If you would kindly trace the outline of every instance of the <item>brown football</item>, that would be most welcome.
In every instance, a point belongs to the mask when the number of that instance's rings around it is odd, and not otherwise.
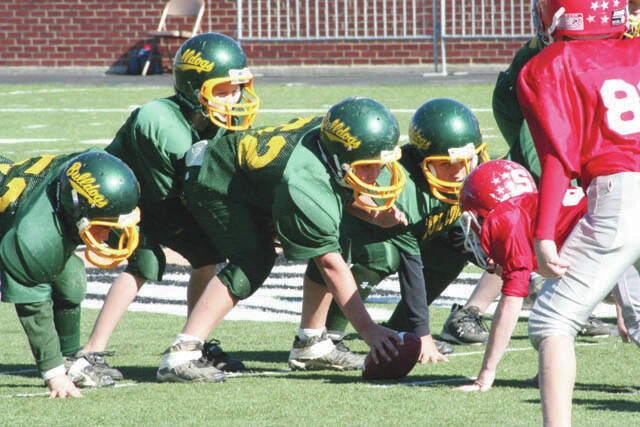
[[[399,379],[403,378],[410,372],[417,362],[421,351],[421,338],[415,334],[407,332],[400,332],[399,334],[403,339],[403,345],[397,345],[398,355],[394,357],[389,361],[381,359],[377,365],[369,353],[365,359],[362,375],[365,380],[382,380]]]

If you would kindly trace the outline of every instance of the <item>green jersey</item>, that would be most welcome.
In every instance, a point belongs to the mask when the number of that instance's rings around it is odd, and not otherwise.
[[[317,132],[322,121],[322,116],[295,119],[283,125],[258,128],[242,133],[233,134],[221,140],[209,140],[201,158],[196,158],[190,163],[199,166],[197,174],[199,184],[217,194],[241,202],[255,206],[267,212],[271,211],[276,187],[281,181],[288,162],[297,144],[309,134]]]
[[[528,169],[537,180],[540,176],[541,169],[531,134],[523,115],[517,98],[516,87],[518,76],[521,70],[530,59],[541,51],[544,46],[537,35],[524,44],[516,53],[510,66],[503,72],[499,74],[493,94],[492,106],[496,122],[510,149],[507,157]]]
[[[62,355],[70,355],[79,349],[80,325],[80,304],[86,293],[86,280],[84,264],[73,252],[81,242],[74,225],[65,222],[57,207],[56,180],[70,159],[79,154],[63,156],[44,155],[12,164],[0,164],[0,186],[5,189],[0,200],[0,266],[2,282],[1,291],[2,301],[14,303],[21,323],[26,333],[39,370],[43,372],[63,364]]]
[[[293,259],[309,258],[333,250],[339,250],[338,238],[343,199],[349,198],[351,191],[336,185],[320,158],[318,140],[322,116],[297,119],[279,126],[254,129],[242,134],[230,135],[219,141],[210,141],[205,144],[193,147],[187,158],[188,173],[185,182],[186,201],[190,212],[219,251],[229,262],[218,276],[236,298],[247,298],[264,282],[274,263],[275,255],[272,230],[273,226],[278,233],[286,256]]]
[[[399,225],[388,229],[381,228],[346,214],[342,226],[342,247],[352,265],[352,270],[363,299],[371,292],[372,288],[386,277],[403,269],[405,274],[401,275],[402,299],[387,324],[393,329],[424,334],[429,331],[427,307],[459,274],[469,258],[454,242],[452,236],[462,231],[457,221],[461,214],[459,206],[443,202],[432,196],[430,188],[421,169],[422,157],[415,146],[408,144],[402,147],[403,154],[400,161],[406,171],[407,179],[405,186],[396,203],[397,208],[404,212],[407,218],[408,226]],[[327,328],[331,330],[344,330],[348,322],[336,304],[332,304],[327,321]],[[416,256],[422,263],[412,270],[423,269],[411,275],[407,274],[406,262]],[[322,283],[322,279],[314,265],[309,263],[307,271],[312,280]],[[388,172],[383,171],[378,180],[381,185],[388,181]]]
[[[211,124],[204,132],[199,133],[187,118],[188,113],[183,111],[175,96],[167,98],[157,99],[147,103],[134,111],[105,150],[124,161],[132,170],[138,179],[141,190],[140,208],[141,212],[140,235],[140,246],[129,259],[126,271],[149,280],[161,280],[165,265],[165,260],[160,245],[168,246],[181,254],[191,263],[192,267],[197,268],[220,261],[219,257],[209,255],[215,253],[215,249],[208,242],[201,239],[203,232],[193,227],[194,222],[180,201],[185,171],[184,159],[187,151],[198,141],[208,139],[217,140],[229,132]]]
[[[15,303],[27,303],[44,301],[51,299],[51,284],[63,269],[69,257],[81,242],[77,234],[64,229],[70,225],[63,223],[55,204],[55,188],[51,184],[58,176],[68,161],[77,154],[65,156],[39,156],[11,165],[1,165],[0,185],[6,189],[0,204],[0,230],[2,237],[0,244],[0,262],[2,266],[2,300]]]

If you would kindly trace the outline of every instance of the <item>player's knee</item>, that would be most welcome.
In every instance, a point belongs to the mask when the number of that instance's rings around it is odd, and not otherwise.
[[[245,299],[249,297],[259,289],[263,284],[272,268],[275,261],[275,255],[273,258],[267,257],[260,262],[255,262],[249,267],[244,267],[230,262],[218,275],[219,279],[228,287],[232,295],[240,299]]]

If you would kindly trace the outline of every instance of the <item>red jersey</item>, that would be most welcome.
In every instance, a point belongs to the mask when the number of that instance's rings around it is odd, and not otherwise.
[[[629,171],[640,171],[640,83],[640,38],[619,40],[558,41],[551,44],[530,60],[521,71],[518,82],[518,99],[532,134],[543,171],[540,189],[540,210],[535,235],[539,238],[554,238],[551,234],[558,214],[559,203],[571,178],[579,178],[585,189],[594,177]]]
[[[526,297],[531,274],[537,267],[535,252],[533,244],[533,236],[538,197],[538,193],[528,193],[503,201],[488,213],[483,222],[481,232],[481,244],[484,250],[498,265],[502,266],[502,293],[509,296]],[[581,189],[572,188],[567,191],[560,212],[560,218],[555,230],[555,245],[560,248],[577,222],[587,211],[587,200]]]

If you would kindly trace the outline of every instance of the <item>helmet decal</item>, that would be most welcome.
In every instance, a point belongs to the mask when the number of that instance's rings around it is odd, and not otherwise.
[[[424,136],[419,127],[416,123],[412,122],[409,128],[409,137],[412,143],[417,147],[422,150],[427,151],[431,145],[431,142]]]
[[[179,60],[176,60],[176,66],[183,71],[194,70],[198,72],[209,72],[213,70],[215,63],[211,61],[202,58],[202,52],[197,52],[193,49],[185,49],[184,53],[181,55]]]
[[[345,125],[340,119],[331,120],[331,115],[329,112],[324,118],[321,126],[327,139],[342,144],[348,152],[358,148],[362,141],[350,133],[350,127]]]
[[[101,194],[99,190],[101,185],[95,184],[96,180],[90,172],[79,173],[82,166],[82,162],[75,162],[67,168],[66,174],[73,189],[87,200],[91,204],[99,208],[105,207],[108,203],[104,195]]]

